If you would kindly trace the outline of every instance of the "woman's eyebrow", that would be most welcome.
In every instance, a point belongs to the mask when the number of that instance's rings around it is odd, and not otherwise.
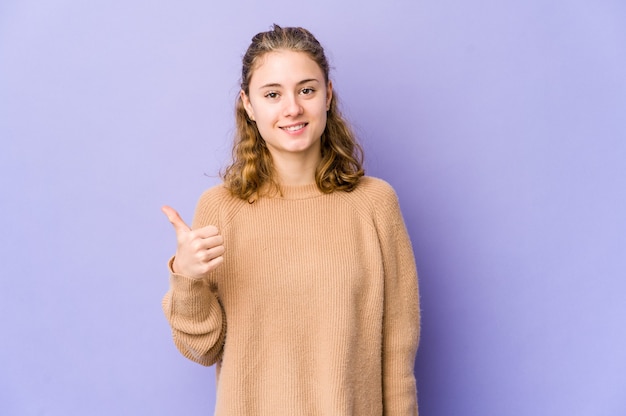
[[[283,86],[279,83],[269,83],[259,87],[259,89],[270,88],[282,87]],[[319,84],[319,80],[314,78],[309,78],[311,79],[305,79],[301,81],[300,81],[295,85],[300,85],[305,84],[311,82],[318,82]]]

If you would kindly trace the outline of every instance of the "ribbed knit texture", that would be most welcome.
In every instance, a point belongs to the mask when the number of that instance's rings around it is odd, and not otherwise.
[[[217,364],[218,387],[215,414],[219,416],[267,416],[417,415],[416,389],[413,368],[419,338],[420,322],[417,278],[412,248],[393,189],[382,180],[365,176],[354,191],[322,194],[314,184],[296,187],[283,187],[281,196],[261,198],[252,204],[235,198],[221,185],[206,191],[199,201],[192,228],[215,224],[224,238],[225,251],[223,264],[203,280],[171,273],[169,290],[163,300],[163,309],[172,328],[175,344],[185,357],[204,365]]]

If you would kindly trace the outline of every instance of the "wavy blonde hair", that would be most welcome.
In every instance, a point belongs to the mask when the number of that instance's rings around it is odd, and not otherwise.
[[[233,195],[252,202],[267,190],[281,190],[277,181],[271,155],[255,123],[248,118],[241,98],[238,93],[235,109],[236,129],[232,153],[233,163],[226,168],[222,175],[225,185]],[[316,170],[315,178],[318,188],[325,193],[337,191],[352,191],[364,173],[363,166],[363,152],[347,122],[343,118],[338,108],[337,94],[334,89],[327,117],[326,127],[321,137],[321,160]],[[297,27],[282,28],[274,24],[272,30],[255,35],[242,60],[241,90],[248,96],[250,79],[258,61],[264,55],[272,51],[287,50],[306,53],[318,64],[324,74],[326,85],[329,81],[329,65],[323,48],[315,37],[305,29]]]

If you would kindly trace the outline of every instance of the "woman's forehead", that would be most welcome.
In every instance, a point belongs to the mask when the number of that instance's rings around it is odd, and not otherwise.
[[[251,72],[250,84],[280,84],[294,82],[299,82],[305,79],[315,79],[321,82],[324,80],[324,75],[322,70],[315,60],[312,59],[308,53],[288,50],[278,50],[266,53],[258,57]]]

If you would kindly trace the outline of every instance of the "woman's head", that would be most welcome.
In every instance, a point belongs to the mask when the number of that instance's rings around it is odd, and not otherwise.
[[[282,60],[281,56],[297,57],[286,61],[296,64],[304,60],[313,76],[304,78],[315,78],[317,83],[310,86],[303,86],[295,100],[308,100],[296,104],[307,108],[319,93],[319,103],[323,106],[320,117],[317,106],[313,120],[319,120],[321,124],[316,130],[316,150],[319,154],[315,177],[319,189],[327,194],[336,190],[351,191],[363,174],[362,163],[362,152],[347,124],[343,119],[337,107],[337,97],[331,86],[328,61],[321,45],[310,32],[302,28],[282,28],[275,25],[271,31],[259,33],[253,39],[243,58],[241,85],[241,91],[236,104],[236,131],[233,152],[233,162],[224,173],[225,184],[236,196],[248,200],[256,198],[262,189],[280,188],[274,167],[271,151],[276,152],[272,138],[268,134],[267,124],[255,119],[255,109],[271,109],[271,105],[266,105],[268,92],[260,92],[256,86],[250,90],[252,80],[256,72],[255,85],[266,73],[275,74],[274,70],[268,71],[268,66]],[[280,89],[284,87],[280,82],[276,84],[281,84],[276,95],[283,95]]]
[[[322,71],[327,84],[329,81],[329,65],[322,46],[314,36],[306,29],[297,27],[290,27],[282,28],[278,25],[274,25],[273,29],[269,31],[260,33],[254,36],[251,43],[243,57],[242,62],[241,89],[245,94],[249,94],[249,84],[253,73],[261,58],[267,53],[284,50],[306,53],[319,67]]]

